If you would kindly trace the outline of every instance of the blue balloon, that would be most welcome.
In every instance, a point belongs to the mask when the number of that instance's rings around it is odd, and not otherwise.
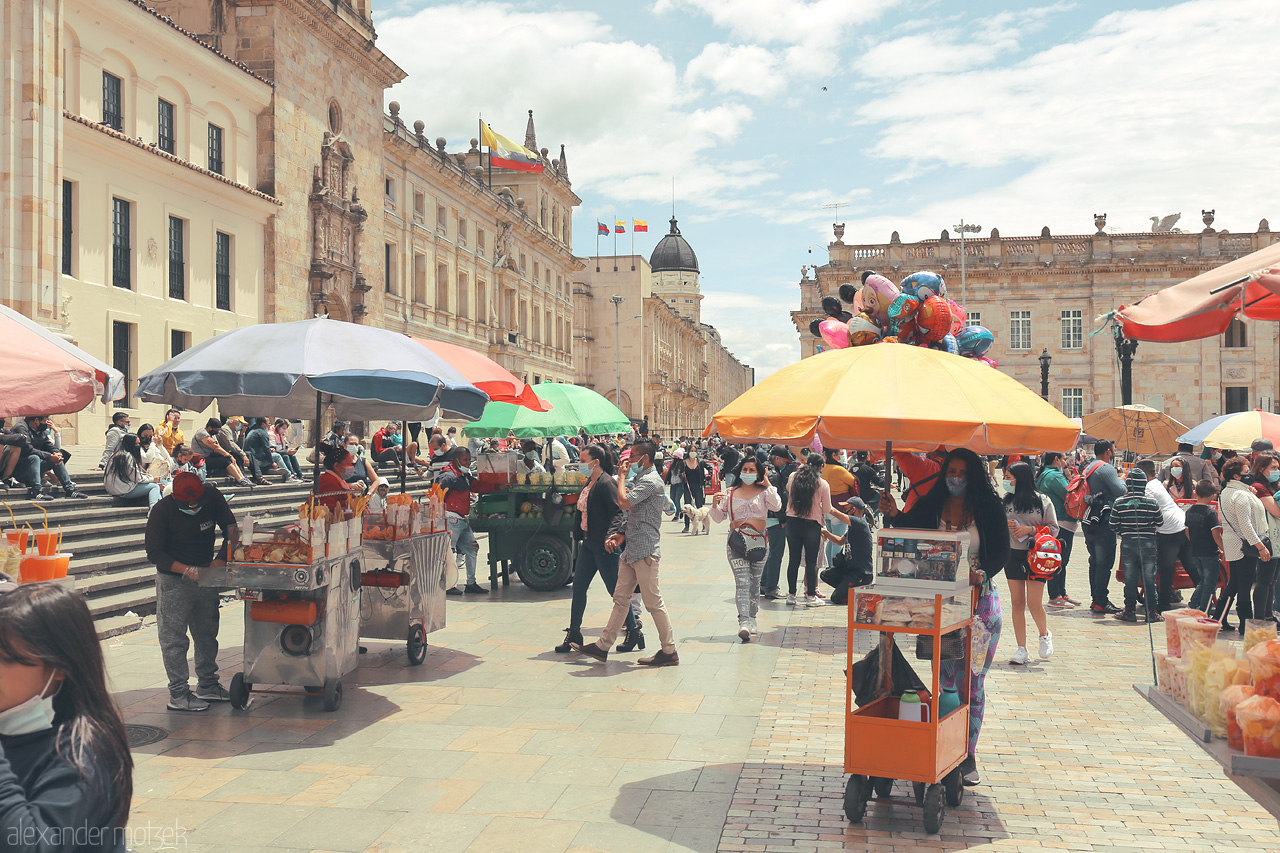
[[[983,356],[988,351],[994,340],[992,332],[983,326],[966,326],[956,338],[957,349],[959,354],[969,358],[977,358]]]
[[[903,279],[900,285],[901,291],[917,298],[922,302],[930,296],[946,297],[946,288],[943,278],[936,273],[929,271],[922,271],[910,275]]]
[[[942,340],[942,342],[945,346],[945,351],[946,351],[952,354],[959,354],[957,338],[950,334],[946,334]]]

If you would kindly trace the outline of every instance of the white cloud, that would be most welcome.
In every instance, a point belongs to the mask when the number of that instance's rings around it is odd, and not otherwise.
[[[736,140],[754,114],[748,107],[728,100],[705,107],[695,103],[696,94],[681,82],[676,67],[657,47],[620,38],[594,13],[567,10],[529,11],[508,2],[440,4],[379,21],[379,47],[409,73],[408,79],[388,92],[387,99],[401,102],[404,121],[425,120],[428,138],[443,135],[450,139],[449,151],[465,150],[467,140],[476,135],[478,112],[505,135],[521,141],[528,109],[534,109],[540,145],[555,151],[566,141],[571,180],[618,200],[655,202],[670,199],[670,176],[679,177],[681,195],[713,206],[721,198],[774,177],[761,161],[723,159],[714,153]]]
[[[718,26],[744,41],[761,44],[800,44],[828,47],[838,43],[851,26],[867,23],[879,17],[886,9],[900,4],[901,0],[658,0],[654,6],[654,12],[667,13],[689,8],[702,12]]]
[[[755,294],[727,291],[703,290],[702,320],[716,327],[725,346],[737,357],[755,369],[756,381],[800,359],[800,350],[797,333],[788,313],[796,308],[796,298],[786,299],[768,298]],[[776,286],[776,290],[790,296],[795,289],[794,284]]]
[[[783,91],[787,78],[779,67],[778,57],[767,49],[754,45],[734,46],[715,42],[706,45],[700,54],[688,63],[685,73],[685,81],[695,85],[704,80],[710,82],[718,93],[738,93],[759,98],[771,98]]]
[[[1105,210],[1119,230],[1147,230],[1148,216],[1182,210],[1194,229],[1196,205],[1218,208],[1218,227],[1250,231],[1262,216],[1275,213],[1271,196],[1264,191],[1279,179],[1273,141],[1280,132],[1280,114],[1258,102],[1259,66],[1225,57],[1267,56],[1280,32],[1280,7],[1270,0],[1198,0],[1160,9],[1106,15],[1079,39],[1053,46],[1012,65],[941,76],[924,72],[908,77],[859,111],[864,125],[876,127],[871,155],[906,174],[930,170],[941,187],[972,186],[957,169],[988,169],[995,176],[980,187],[850,223],[856,240],[879,241],[898,229],[905,240],[932,237],[963,215],[1009,235],[1035,233],[1044,223],[1061,233],[1091,232],[1092,213]]]

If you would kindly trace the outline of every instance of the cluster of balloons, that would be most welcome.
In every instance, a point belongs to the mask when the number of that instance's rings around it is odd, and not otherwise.
[[[912,273],[896,285],[887,277],[869,270],[862,273],[860,288],[848,282],[839,286],[839,299],[828,296],[821,301],[825,317],[811,324],[810,331],[833,349],[867,345],[882,342],[924,346],[952,353],[996,367],[997,363],[985,355],[994,340],[991,331],[979,325],[966,325],[966,313],[964,307],[948,298],[944,279],[936,273],[928,271]],[[849,304],[854,311],[845,310],[843,303]]]

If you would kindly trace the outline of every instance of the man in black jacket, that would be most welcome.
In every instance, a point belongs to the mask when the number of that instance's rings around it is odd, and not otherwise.
[[[87,495],[79,491],[70,477],[65,464],[70,455],[56,447],[50,434],[50,417],[46,415],[28,416],[14,427],[14,433],[26,440],[23,452],[14,474],[28,487],[28,498],[35,500],[50,500],[53,496],[43,492],[43,473],[53,471],[66,496],[70,498],[87,499]]]
[[[219,683],[217,662],[219,617],[219,590],[198,586],[200,568],[226,562],[227,537],[236,520],[225,499],[215,487],[201,482],[196,474],[181,471],[174,477],[173,492],[155,504],[148,518],[145,535],[146,558],[156,566],[158,640],[169,683],[168,709],[182,711],[207,711],[210,701],[229,701],[229,694]],[[198,680],[194,696],[190,691],[187,659],[188,631],[195,647],[195,667]],[[219,527],[225,537],[220,551],[214,553]]]
[[[775,601],[782,597],[778,588],[781,567],[786,546],[785,526],[787,503],[787,483],[790,476],[796,469],[794,456],[788,448],[782,445],[775,445],[770,449],[771,471],[769,478],[781,498],[781,509],[776,512],[770,512],[766,530],[769,546],[769,554],[761,579],[761,596]]]

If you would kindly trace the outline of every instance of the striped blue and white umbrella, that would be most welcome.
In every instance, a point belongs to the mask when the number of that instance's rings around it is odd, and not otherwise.
[[[166,403],[182,409],[201,411],[217,400],[222,412],[301,419],[315,417],[320,407],[332,405],[341,418],[356,420],[388,418],[426,422],[441,414],[470,421],[480,418],[489,399],[442,358],[405,335],[378,328],[323,318],[278,324],[262,324],[230,330],[198,344],[141,377],[135,396],[147,402]]]

